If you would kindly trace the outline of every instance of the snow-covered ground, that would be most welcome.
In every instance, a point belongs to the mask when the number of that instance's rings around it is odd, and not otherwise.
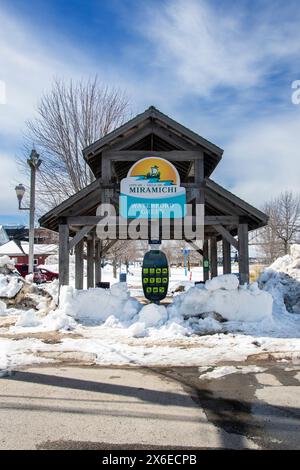
[[[202,281],[202,268],[195,268],[186,276],[183,268],[172,268],[168,301],[161,305],[142,303],[141,270],[139,266],[130,266],[127,285],[112,278],[112,268],[109,264],[104,268],[102,280],[111,282],[110,290],[96,289],[76,291],[72,285],[61,290],[58,308],[55,304],[58,298],[58,281],[39,288],[35,287],[32,295],[35,301],[35,308],[7,307],[2,298],[0,306],[0,370],[4,373],[18,366],[43,362],[64,361],[108,365],[178,366],[183,365],[204,367],[208,365],[223,364],[229,361],[257,360],[271,355],[277,359],[286,360],[300,360],[300,322],[299,307],[300,246],[293,246],[290,256],[281,258],[262,274],[258,283],[240,287],[235,274],[218,277],[204,284],[194,285],[194,281]],[[185,290],[171,295],[181,284]],[[47,267],[57,270],[55,264]],[[0,279],[0,285],[4,285],[4,281]]]

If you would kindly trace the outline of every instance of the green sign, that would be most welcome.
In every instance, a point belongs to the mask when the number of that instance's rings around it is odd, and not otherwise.
[[[165,254],[159,250],[151,250],[145,254],[143,262],[142,271],[142,282],[144,294],[147,299],[153,302],[157,302],[164,299],[167,295],[169,280],[169,272],[168,261]]]
[[[208,261],[207,259],[203,261],[203,268],[205,272],[208,272],[209,270],[209,259]]]

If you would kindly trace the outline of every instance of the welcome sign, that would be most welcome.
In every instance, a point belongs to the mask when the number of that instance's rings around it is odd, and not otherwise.
[[[149,156],[140,160],[133,165],[129,171],[126,178],[121,181],[120,206],[120,215],[125,218],[181,218],[185,216],[186,195],[185,188],[180,187],[180,178],[177,169],[168,161],[159,157],[153,157]]]

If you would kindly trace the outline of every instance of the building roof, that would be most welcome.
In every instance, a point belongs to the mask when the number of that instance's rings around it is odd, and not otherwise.
[[[8,242],[9,240],[9,238],[5,229],[3,225],[0,225],[0,246]]]
[[[11,240],[1,246],[0,247],[0,255],[16,256],[20,256],[24,255],[24,253],[22,249],[14,240]]]
[[[21,240],[20,244],[13,240],[12,240],[0,246],[0,255],[15,256],[27,256],[29,253],[29,243]],[[52,244],[48,245],[40,244],[34,244],[34,254],[42,256],[43,255],[47,255],[56,254],[58,250],[57,245]]]
[[[34,247],[34,254],[42,256],[43,255],[47,255],[56,254],[58,251],[58,245],[52,244],[35,244]],[[21,242],[21,246],[24,253],[27,255],[29,254],[29,243],[27,242]]]

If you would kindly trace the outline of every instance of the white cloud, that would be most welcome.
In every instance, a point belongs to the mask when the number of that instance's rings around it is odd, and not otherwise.
[[[54,76],[65,77],[78,77],[86,62],[87,71],[95,72],[92,66],[85,61],[82,53],[76,50],[63,38],[57,34],[55,43],[43,35],[39,35],[34,29],[8,14],[4,10],[0,10],[0,79],[6,83],[6,104],[0,107],[0,127],[6,136],[20,134],[25,120],[33,114],[35,105],[42,92],[47,89]]]
[[[300,171],[300,106],[294,108],[291,113],[266,119],[260,119],[251,125],[239,130],[226,148],[221,165],[215,175],[221,181],[231,181],[230,190],[246,200],[258,206],[271,198],[288,189],[300,193],[299,179]]]
[[[140,30],[154,46],[156,57],[152,59],[154,64],[161,67],[161,71],[167,75],[169,79],[176,79],[181,85],[182,92],[202,96],[209,96],[213,91],[217,92],[219,87],[231,87],[237,89],[246,89],[257,85],[273,67],[277,61],[293,57],[297,59],[300,49],[300,35],[299,24],[296,20],[297,12],[292,9],[285,20],[284,13],[271,2],[267,10],[261,7],[256,20],[252,25],[247,23],[246,12],[242,4],[238,4],[239,8],[228,10],[228,4],[216,6],[204,0],[172,0],[166,2],[163,8],[156,10],[149,7],[145,21],[141,23]],[[277,18],[274,13],[281,14]],[[283,9],[287,10],[285,5]]]
[[[266,80],[274,67],[284,71],[294,64],[293,58],[300,52],[300,30],[298,26],[297,11],[283,9],[278,13],[278,3],[270,2],[271,8],[267,10],[260,9],[252,26],[245,29],[245,15],[242,4],[238,4],[238,11],[227,11],[204,0],[171,0],[163,3],[159,9],[143,7],[138,29],[141,39],[128,46],[124,44],[119,57],[106,55],[102,52],[100,57],[92,56],[78,44],[72,44],[57,31],[37,31],[34,27],[0,9],[0,79],[6,82],[7,104],[0,106],[0,131],[11,143],[11,157],[8,151],[8,143],[3,153],[0,147],[1,177],[0,213],[15,213],[15,202],[14,187],[18,173],[13,156],[21,142],[25,119],[33,114],[35,105],[43,91],[48,88],[53,77],[77,78],[98,73],[102,81],[127,89],[132,102],[133,112],[141,112],[143,108],[153,104],[217,144],[226,143],[223,161],[216,173],[216,179],[245,199],[257,205],[277,192],[287,188],[297,189],[300,170],[298,153],[300,128],[299,107],[283,105],[284,113],[278,106],[277,113],[272,115],[272,106],[265,110],[268,117],[253,117],[260,97],[264,105]],[[219,92],[225,87],[231,88],[235,94],[233,99]],[[132,29],[136,18],[131,18],[132,23],[128,23]],[[283,61],[287,62],[286,68],[282,66]]]
[[[11,156],[0,151],[1,172],[0,173],[0,184],[1,192],[0,197],[1,201],[0,210],[1,215],[7,215],[18,212],[17,211],[18,204],[15,192],[15,187],[19,182],[23,181],[24,177],[20,173],[13,156]]]

